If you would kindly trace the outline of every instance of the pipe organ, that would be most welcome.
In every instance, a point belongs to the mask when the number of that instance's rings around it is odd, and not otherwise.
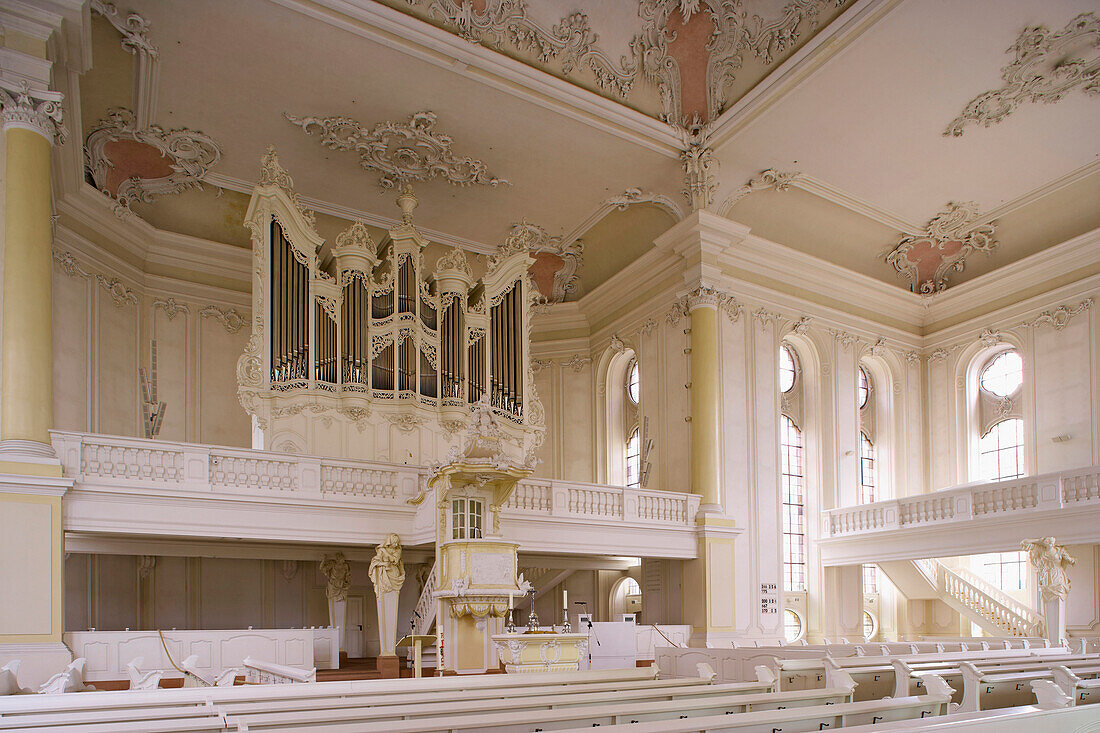
[[[487,404],[502,430],[527,457],[540,442],[544,420],[529,368],[530,303],[536,294],[527,273],[532,260],[522,236],[510,237],[487,261],[486,273],[476,281],[465,253],[457,247],[438,259],[430,274],[423,259],[427,242],[411,222],[417,200],[406,186],[397,197],[403,220],[375,244],[366,225],[359,221],[337,236],[329,254],[293,191],[291,180],[270,150],[245,218],[253,234],[253,333],[237,368],[241,402],[263,429],[268,449],[424,464],[443,459],[469,421],[475,403]]]

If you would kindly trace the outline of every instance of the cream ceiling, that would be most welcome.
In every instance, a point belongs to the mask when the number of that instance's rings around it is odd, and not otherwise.
[[[525,219],[556,235],[578,235],[584,242],[581,292],[594,288],[648,248],[653,237],[673,222],[665,207],[604,205],[630,188],[688,209],[678,151],[679,132],[653,120],[655,98],[622,104],[589,91],[590,83],[485,49],[409,14],[406,1],[335,0],[120,0],[119,10],[139,12],[151,24],[149,38],[160,50],[156,123],[199,130],[216,140],[223,150],[211,181],[244,192],[256,180],[261,154],[272,143],[301,194],[328,219],[332,231],[359,213],[376,223],[398,216],[392,193],[380,190],[377,172],[362,170],[354,153],[328,150],[283,115],[345,115],[369,127],[386,120],[401,122],[417,111],[433,111],[437,130],[453,138],[454,152],[479,159],[512,185],[456,187],[438,179],[416,184],[416,223],[440,239],[483,251],[499,243],[515,223]],[[746,65],[740,84],[762,80],[754,89],[730,87],[731,107],[713,123],[718,186],[714,209],[764,169],[802,173],[802,181],[786,191],[759,191],[744,196],[727,214],[762,236],[905,288],[883,256],[903,234],[918,230],[951,201],[973,201],[995,225],[1000,246],[989,256],[972,256],[956,283],[1100,226],[1100,100],[1074,89],[1054,104],[1024,104],[998,125],[968,127],[960,138],[941,134],[974,96],[999,86],[1009,47],[1026,25],[1043,24],[1056,30],[1092,6],[1081,0],[860,0],[836,10],[836,20],[804,35],[771,65]],[[135,206],[135,211],[158,227],[243,246],[248,238],[234,220],[244,198],[228,189],[220,198],[212,188]],[[540,24],[583,8],[605,47],[618,55],[638,30],[634,0],[527,0]],[[94,66],[82,83],[83,130],[109,107],[133,103],[124,83],[131,56],[105,47],[111,35],[93,25]],[[771,14],[784,2],[754,4]]]

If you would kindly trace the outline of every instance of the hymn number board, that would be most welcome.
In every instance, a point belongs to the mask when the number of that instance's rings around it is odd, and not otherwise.
[[[777,614],[779,602],[778,599],[778,588],[776,583],[761,583],[761,614]]]

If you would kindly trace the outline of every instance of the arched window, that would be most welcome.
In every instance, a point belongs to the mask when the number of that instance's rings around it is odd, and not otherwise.
[[[790,609],[784,609],[783,615],[784,621],[784,635],[787,642],[793,642],[798,640],[802,637],[803,631],[803,625],[802,620],[798,613]]]
[[[978,377],[978,400],[980,436],[978,442],[978,479],[991,481],[1016,478],[1025,475],[1024,454],[1024,427],[1020,407],[1023,378],[1023,364],[1019,353],[1013,349],[996,354],[981,370]]]
[[[867,404],[870,394],[870,381],[866,372],[861,366],[859,372],[858,401],[858,408],[862,410]]]
[[[796,424],[787,415],[781,415],[780,435],[781,483],[783,510],[782,514],[784,585],[785,591],[804,591],[806,587],[805,504],[803,491],[804,477],[802,434]]]
[[[876,501],[875,463],[874,446],[866,433],[861,431],[860,436],[860,475],[861,479],[860,488],[860,503],[870,503]]]
[[[641,456],[640,435],[639,430],[636,426],[631,433],[627,441],[625,453],[626,469],[626,486],[631,487],[639,487],[641,480]]]
[[[877,633],[877,623],[875,617],[870,612],[865,610],[863,613],[863,638],[870,641]]]
[[[868,595],[878,595],[877,565],[873,564],[864,564],[861,566],[862,570],[863,592],[865,596]]]
[[[628,368],[628,373],[626,383],[627,398],[635,405],[638,405],[640,397],[640,382],[639,367],[637,361],[633,359]]]
[[[789,393],[794,387],[797,375],[797,363],[790,349],[787,345],[782,345],[780,351],[780,363],[779,388],[782,393]]]

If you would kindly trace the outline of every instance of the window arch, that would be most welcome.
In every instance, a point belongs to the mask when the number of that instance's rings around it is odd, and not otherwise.
[[[641,484],[641,439],[639,429],[635,426],[626,442],[625,457],[625,485],[629,487],[639,487]]]
[[[781,487],[783,508],[782,521],[783,543],[782,553],[784,576],[784,591],[804,591],[806,587],[806,540],[804,482],[804,461],[802,433],[792,419],[786,415],[781,415],[780,430]]]
[[[644,486],[647,478],[646,463],[646,426],[642,411],[645,398],[642,381],[644,376],[634,349],[608,347],[601,358],[597,373],[597,393],[603,397],[597,404],[597,418],[600,437],[598,448],[598,480],[608,484],[622,486]]]
[[[787,607],[783,612],[783,623],[785,640],[789,643],[797,641],[804,636],[804,626],[802,618],[799,613]]]
[[[977,467],[970,473],[980,480],[994,481],[1016,478],[1025,475],[1024,423],[1021,407],[1024,376],[1022,358],[1017,350],[1010,348],[994,352],[977,371]]]
[[[637,360],[633,359],[628,366],[626,384],[627,397],[633,405],[638,405],[640,401],[640,372]]]

